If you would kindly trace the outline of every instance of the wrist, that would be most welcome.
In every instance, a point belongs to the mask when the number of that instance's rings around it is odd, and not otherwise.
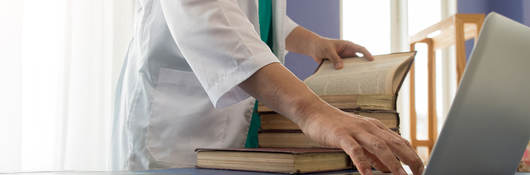
[[[325,38],[304,28],[300,26],[297,26],[286,38],[286,49],[289,51],[314,57],[316,52],[320,47],[319,46],[320,44]]]
[[[317,57],[321,54],[318,53],[321,52],[323,43],[327,42],[328,39],[324,37],[316,36],[314,38],[310,39],[311,40],[307,43],[310,43],[310,46],[306,48],[309,48],[307,55],[313,57]]]
[[[304,131],[312,127],[313,123],[319,123],[315,122],[322,119],[328,116],[332,116],[336,109],[325,102],[316,96],[310,100],[305,100],[300,102],[296,104],[296,109],[294,114],[295,118],[294,122]]]

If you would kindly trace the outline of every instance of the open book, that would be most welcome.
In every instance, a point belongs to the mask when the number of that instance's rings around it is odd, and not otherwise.
[[[331,62],[327,60],[323,61],[314,74],[306,79],[305,84],[324,100],[334,106],[340,109],[359,110],[387,110],[392,111],[396,109],[396,104],[397,94],[406,75],[409,70],[416,52],[404,52],[385,55],[380,55],[374,56],[375,60],[370,62],[363,58],[344,58],[344,69],[336,70]],[[262,105],[258,109],[259,112],[272,112],[272,110]]]

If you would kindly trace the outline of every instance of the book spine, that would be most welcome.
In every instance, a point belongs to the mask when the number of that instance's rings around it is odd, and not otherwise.
[[[262,113],[260,117],[261,123],[261,130],[299,130],[299,127],[293,122],[280,114],[274,113]],[[374,118],[380,120],[386,127],[391,128],[399,128],[399,117],[398,113],[391,111],[355,111],[346,111],[352,113],[366,117]]]
[[[268,148],[326,148],[326,146],[318,144],[308,137],[300,130],[263,130],[258,133],[258,143],[259,147]],[[399,134],[399,128],[391,128],[391,130]]]

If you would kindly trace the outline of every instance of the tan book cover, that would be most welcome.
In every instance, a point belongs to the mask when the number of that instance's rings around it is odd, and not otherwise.
[[[312,140],[308,137],[300,130],[263,130],[258,133],[258,146],[262,148],[325,148],[325,145],[321,145]],[[390,129],[399,134],[398,128],[390,128]]]
[[[249,148],[245,149],[197,149],[197,167],[202,168],[227,169],[234,170],[261,171],[265,172],[288,173],[301,173],[329,171],[348,169],[352,168],[352,163],[347,155],[341,149],[331,149],[321,148],[317,149],[291,148]]]
[[[265,130],[299,130],[300,128],[293,122],[280,114],[270,112],[272,113],[261,113],[260,115],[261,125],[260,129]],[[377,119],[383,123],[387,128],[399,128],[399,116],[397,112],[389,111],[352,111],[350,112],[364,117],[368,117]]]

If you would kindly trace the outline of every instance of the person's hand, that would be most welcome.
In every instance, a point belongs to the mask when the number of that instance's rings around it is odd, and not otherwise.
[[[389,171],[395,174],[406,174],[401,165],[400,160],[409,166],[415,175],[421,174],[423,170],[423,163],[414,150],[407,141],[387,128],[378,120],[359,116],[344,112],[327,104],[309,89],[305,84],[279,63],[273,63],[263,67],[246,80],[242,82],[239,86],[262,103],[286,117],[297,124],[308,137],[324,145],[343,149],[350,157],[359,171],[364,175],[371,175],[371,166],[384,171]],[[365,48],[347,41],[325,39],[300,26],[294,29],[286,38],[286,47],[289,51],[314,57],[318,61],[324,58],[328,58],[338,64],[338,68],[343,66],[341,57],[353,57],[360,53],[369,60],[374,58]]]
[[[313,42],[313,51],[311,55],[316,62],[320,62],[324,59],[328,59],[334,63],[336,69],[340,69],[343,67],[343,63],[342,58],[353,57],[358,57],[357,53],[360,53],[367,59],[371,61],[374,59],[370,52],[365,48],[352,42],[344,40],[329,39],[321,37]]]
[[[343,67],[343,63],[342,58],[353,57],[358,57],[358,53],[363,54],[361,55],[370,61],[374,59],[370,52],[365,48],[352,42],[343,40],[329,39],[318,35],[300,26],[299,26],[294,29],[291,32],[286,38],[286,49],[291,52],[299,53],[313,57],[315,61],[320,63],[324,59],[328,59],[334,63],[336,69],[339,69]]]
[[[324,145],[343,149],[350,157],[361,174],[366,175],[371,175],[371,166],[381,171],[386,172],[403,175],[407,174],[404,170],[400,161],[408,165],[415,175],[420,175],[423,171],[424,166],[422,161],[406,139],[404,139],[394,132],[387,128],[378,120],[336,110],[328,110],[320,108],[311,111],[312,114],[305,114],[308,116],[305,121],[301,122],[303,132],[312,139]]]
[[[239,85],[241,88],[264,104],[286,117],[297,124],[308,137],[324,145],[343,149],[350,157],[359,171],[364,175],[371,175],[370,166],[384,171],[388,170],[395,174],[404,174],[404,171],[399,160],[407,164],[415,175],[419,175],[423,170],[423,163],[409,143],[398,135],[387,129],[382,123],[375,119],[361,117],[357,115],[346,113],[328,104],[311,91],[307,86],[282,65],[278,63],[272,63],[263,67],[246,80]]]

